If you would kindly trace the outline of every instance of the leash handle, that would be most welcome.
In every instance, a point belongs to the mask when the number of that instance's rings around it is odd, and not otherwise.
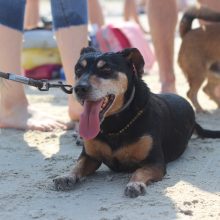
[[[20,75],[9,73],[0,72],[0,77],[5,79],[21,83],[32,86],[36,87],[40,89],[44,86],[45,82],[43,80],[42,82],[38,80],[31,79]]]
[[[39,90],[44,91],[48,91],[49,89],[47,85],[47,82],[43,80],[38,80],[32,79],[22,76],[14,74],[10,74],[9,72],[9,76],[8,79],[13,81],[21,83],[32,86],[37,87]]]
[[[5,79],[9,79],[9,73],[5,73],[0,71],[0,77]]]

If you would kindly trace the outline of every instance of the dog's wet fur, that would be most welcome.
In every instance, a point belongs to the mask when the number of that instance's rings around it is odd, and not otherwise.
[[[141,78],[143,73],[144,63],[143,57],[136,48],[131,48],[115,53],[102,53],[90,47],[82,50],[81,55],[75,67],[76,84],[74,88],[76,96],[79,101],[84,107],[84,111],[80,119],[82,121],[79,129],[84,140],[84,144],[82,152],[75,166],[68,175],[55,178],[54,181],[56,190],[71,190],[80,179],[93,173],[99,168],[102,163],[106,164],[113,171],[133,172],[130,180],[125,189],[125,195],[129,197],[136,197],[145,193],[146,187],[150,182],[162,180],[166,172],[166,164],[178,158],[184,151],[194,130],[199,136],[204,137],[220,138],[220,131],[213,131],[205,130],[195,122],[195,116],[192,106],[183,98],[174,94],[162,94],[158,95],[151,92],[145,83]],[[99,107],[101,112],[98,119],[91,119],[94,124],[94,130],[90,122],[84,122],[84,117],[89,118],[87,114],[89,111],[86,106],[96,104],[95,110]],[[88,123],[87,128],[83,123]],[[93,115],[97,118],[97,112]],[[95,125],[99,119],[99,125]],[[99,104],[101,99],[103,103]]]
[[[198,100],[198,93],[204,82],[207,80],[206,84],[203,88],[203,90],[217,105],[220,109],[220,99],[215,93],[215,88],[220,86],[220,45],[219,41],[220,31],[220,12],[215,12],[205,7],[190,7],[184,14],[181,20],[180,25],[180,34],[182,38],[182,42],[179,53],[178,58],[178,62],[189,84],[189,90],[187,93],[188,98],[190,99],[195,108],[197,112],[203,112],[204,110],[200,104]],[[202,26],[198,28],[192,29],[192,23],[194,19],[200,19],[206,21],[213,22]]]

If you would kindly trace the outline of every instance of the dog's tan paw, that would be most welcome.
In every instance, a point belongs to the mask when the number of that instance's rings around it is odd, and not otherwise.
[[[144,195],[146,192],[146,185],[142,182],[132,182],[128,183],[125,189],[125,195],[131,198],[133,198],[137,197],[141,195]]]
[[[77,181],[77,178],[74,176],[63,176],[59,177],[55,177],[57,178],[53,179],[54,185],[56,190],[61,191],[67,191],[73,189]]]

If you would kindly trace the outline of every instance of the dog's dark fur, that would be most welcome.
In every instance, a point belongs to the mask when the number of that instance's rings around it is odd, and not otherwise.
[[[220,45],[219,41],[220,29],[220,13],[209,9],[205,7],[190,7],[184,14],[181,20],[180,25],[180,34],[182,38],[182,42],[179,53],[178,60],[180,66],[189,84],[189,90],[187,93],[187,95],[195,107],[197,112],[203,111],[203,109],[199,103],[197,98],[199,90],[202,86],[202,85],[207,79],[207,82],[203,89],[204,91],[218,106],[220,109],[220,99],[215,93],[215,89],[220,86],[220,79],[219,75],[220,71]],[[213,22],[198,28],[192,29],[192,23],[194,19],[201,19],[205,21]]]
[[[194,130],[199,136],[216,138],[220,136],[220,131],[210,131],[202,129],[195,121],[195,117],[194,112],[191,106],[186,100],[179,96],[174,94],[165,94],[157,95],[151,92],[145,83],[141,79],[143,72],[144,62],[143,58],[138,50],[134,48],[126,49],[120,52],[114,53],[104,53],[98,52],[91,48],[82,49],[81,57],[76,65],[76,79],[75,92],[79,101],[83,104],[86,100],[95,101],[110,94],[115,94],[115,99],[113,103],[106,111],[103,121],[100,126],[100,131],[91,138],[87,136],[84,141],[84,147],[76,165],[69,175],[61,177],[57,177],[54,181],[57,190],[68,190],[73,188],[75,184],[79,179],[96,171],[103,162],[114,171],[123,171],[134,172],[130,180],[125,189],[125,194],[130,197],[134,197],[144,194],[146,185],[153,181],[158,181],[162,179],[166,172],[166,163],[175,160],[183,153]],[[116,89],[121,85],[120,90]]]

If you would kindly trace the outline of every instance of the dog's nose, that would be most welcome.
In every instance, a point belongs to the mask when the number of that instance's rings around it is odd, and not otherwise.
[[[82,97],[84,97],[88,92],[90,88],[90,85],[88,84],[80,84],[75,86],[74,90],[77,96]]]

